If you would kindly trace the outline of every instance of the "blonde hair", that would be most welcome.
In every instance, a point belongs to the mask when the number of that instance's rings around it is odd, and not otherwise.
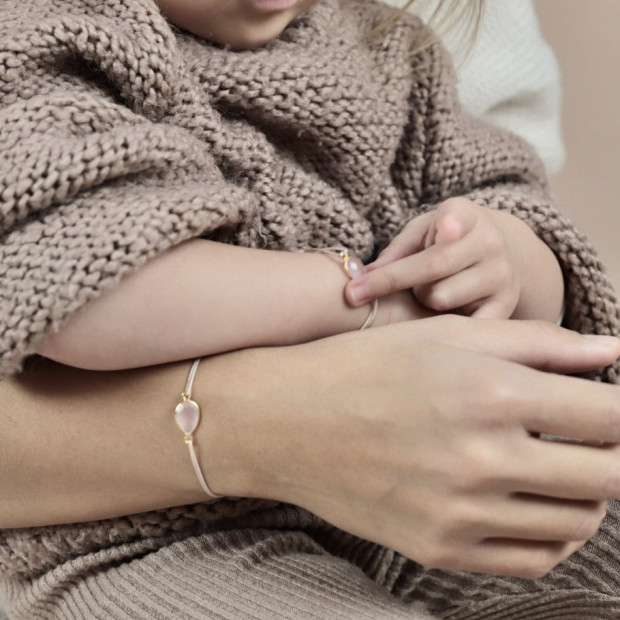
[[[485,0],[439,0],[437,5],[415,43],[412,54],[419,52],[456,27],[468,38],[467,50],[469,51],[475,39],[483,13]],[[417,0],[406,0],[401,8],[389,19],[375,28],[368,34],[369,38],[379,37],[384,33],[390,30]]]

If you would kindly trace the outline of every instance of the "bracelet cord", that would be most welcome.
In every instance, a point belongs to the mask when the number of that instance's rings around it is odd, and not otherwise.
[[[342,266],[345,273],[351,280],[365,272],[365,267],[361,260],[355,256],[350,254],[349,249],[342,247],[329,247],[327,248],[310,248],[301,250],[302,253],[316,253],[339,258],[342,260]],[[371,303],[371,309],[366,319],[358,330],[364,330],[371,326],[376,316],[378,309],[378,299],[374,299]]]
[[[184,440],[188,448],[192,465],[201,487],[208,496],[215,499],[224,497],[213,492],[207,483],[197,458],[194,442],[193,434],[197,428],[200,422],[201,412],[198,403],[192,399],[193,384],[201,358],[194,359],[194,361],[189,372],[185,389],[181,396],[182,400],[175,408],[175,421],[184,434]]]

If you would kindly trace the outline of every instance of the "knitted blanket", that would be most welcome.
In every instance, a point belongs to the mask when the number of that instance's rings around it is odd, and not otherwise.
[[[389,16],[391,9],[371,0],[325,0],[291,24],[278,39],[257,50],[233,52],[170,28],[151,0],[26,0],[0,3],[0,374],[15,374],[43,336],[58,329],[69,316],[157,254],[195,236],[254,247],[283,250],[343,245],[369,260],[412,218],[451,196],[464,195],[487,207],[505,210],[524,220],[552,248],[561,264],[566,283],[566,326],[585,333],[618,334],[619,321],[615,297],[593,247],[551,203],[542,166],[529,146],[516,137],[465,116],[456,99],[450,62],[438,44],[413,57],[409,53],[421,27],[416,18],[405,18],[384,37],[369,41],[367,33]],[[13,598],[18,583],[29,583],[82,556],[112,549],[104,564],[139,556],[209,528],[221,519],[268,509],[264,502],[222,502],[213,506],[196,506],[89,524],[0,533],[0,568]],[[295,508],[298,522],[314,522],[305,512]],[[617,372],[611,367],[598,375],[613,381]],[[85,563],[70,569],[92,571]]]

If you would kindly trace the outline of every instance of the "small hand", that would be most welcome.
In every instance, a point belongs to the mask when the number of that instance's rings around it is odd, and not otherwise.
[[[551,276],[562,282],[554,256],[549,259],[550,251],[523,222],[509,214],[482,207],[464,198],[454,198],[443,203],[435,210],[412,220],[382,253],[376,261],[368,266],[368,273],[347,284],[346,297],[350,304],[357,305],[398,290],[412,289],[418,301],[436,312],[457,311],[478,318],[511,318],[518,311],[526,280],[532,271],[531,257],[542,253],[549,262]],[[540,296],[532,303],[529,295],[521,318],[536,318],[556,321],[561,305],[562,290],[559,296],[550,293],[550,301],[539,302]]]

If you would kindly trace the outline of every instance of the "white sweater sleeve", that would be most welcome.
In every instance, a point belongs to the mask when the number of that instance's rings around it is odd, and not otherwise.
[[[473,114],[512,131],[524,138],[534,146],[550,173],[557,172],[565,159],[560,127],[560,73],[554,53],[541,34],[532,0],[495,0],[486,3],[478,34],[468,56],[465,52],[469,43],[468,34],[455,27],[444,36],[444,43],[453,56],[459,78],[459,94],[464,107]],[[437,0],[417,0],[410,9],[427,20],[437,5]],[[390,5],[399,7],[404,4],[403,0],[384,0]]]

